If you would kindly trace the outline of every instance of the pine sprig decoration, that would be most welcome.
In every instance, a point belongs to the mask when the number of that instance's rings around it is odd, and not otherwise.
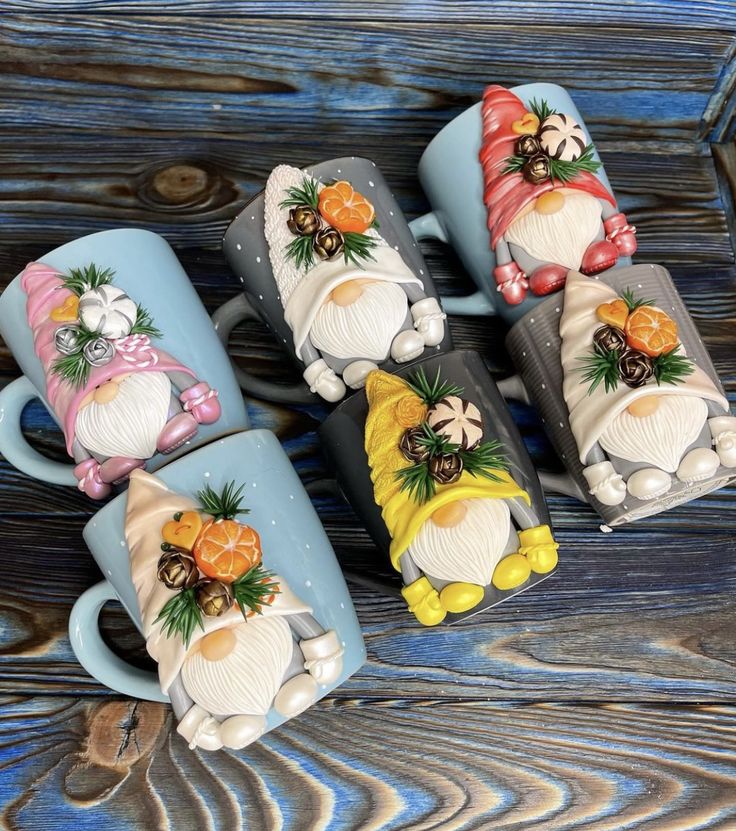
[[[670,384],[674,385],[682,382],[688,376],[694,372],[694,366],[691,360],[684,355],[678,354],[680,347],[679,345],[669,352],[659,355],[652,360],[654,372],[654,377],[658,385],[665,384]]]
[[[447,437],[437,432],[425,421],[421,426],[424,435],[417,438],[416,443],[421,446],[426,447],[430,452],[430,456],[445,454],[456,454],[459,450],[459,445],[450,441]]]
[[[483,443],[472,450],[462,450],[458,452],[463,464],[463,469],[474,476],[479,476],[497,482],[503,481],[493,471],[508,471],[508,464],[506,454],[499,452],[503,445],[497,439]]]
[[[194,587],[180,591],[168,600],[161,610],[155,622],[163,621],[162,630],[166,637],[179,634],[187,648],[195,628],[197,626],[204,630],[202,613],[196,602]]]
[[[306,270],[311,268],[314,264],[314,252],[313,248],[314,242],[312,236],[297,236],[286,246],[285,255],[287,259],[293,259],[298,270]]]
[[[280,203],[280,208],[289,208],[307,205],[317,210],[319,199],[319,193],[317,183],[315,180],[305,177],[300,187],[291,187],[286,190],[287,198]]]
[[[375,248],[377,244],[375,239],[363,233],[351,232],[345,232],[343,235],[344,244],[343,251],[344,260],[346,264],[351,262],[362,269],[365,266],[359,261],[369,259],[376,261],[371,252]]]
[[[652,299],[638,299],[630,288],[628,288],[621,292],[620,296],[625,303],[630,313],[643,306],[654,306],[656,301]]]
[[[550,180],[556,180],[562,183],[566,183],[571,181],[577,177],[583,171],[594,173],[601,167],[601,163],[597,161],[593,158],[594,149],[592,144],[588,144],[579,158],[573,161],[568,161],[549,157]]]
[[[520,155],[511,155],[506,160],[506,166],[501,173],[508,174],[522,172],[524,167],[528,161],[528,158]]]
[[[240,507],[243,496],[244,484],[236,490],[234,480],[224,486],[221,492],[217,492],[208,484],[197,493],[201,508],[205,512],[213,516],[214,520],[223,519],[234,519],[237,515],[250,513],[248,509]]]
[[[63,286],[78,296],[89,290],[111,283],[115,272],[111,269],[99,269],[94,263],[90,263],[89,265],[83,268],[74,268],[70,269],[69,274],[64,277]]]
[[[152,338],[158,338],[162,337],[161,331],[153,325],[152,317],[148,311],[143,307],[139,305],[137,309],[136,319],[130,331],[131,335],[145,335]]]
[[[274,574],[259,565],[250,569],[234,581],[231,585],[234,597],[245,619],[249,610],[260,615],[262,606],[269,596],[280,593],[279,583],[271,580]]]
[[[620,356],[618,349],[607,351],[596,344],[592,352],[588,355],[577,359],[584,365],[579,369],[584,373],[582,381],[590,384],[586,394],[591,395],[600,384],[604,383],[606,393],[614,391],[618,387],[619,379],[618,361]]]
[[[535,98],[530,101],[529,108],[536,115],[540,122],[540,123],[549,116],[554,114],[558,111],[551,109],[545,99],[538,100]]]
[[[429,473],[426,462],[418,462],[401,469],[396,474],[398,480],[400,480],[400,490],[405,491],[418,503],[424,503],[430,500],[436,494],[436,483]]]
[[[86,345],[98,339],[99,333],[92,331],[80,323],[77,330],[77,349],[73,354],[61,356],[55,360],[52,366],[52,372],[60,376],[75,386],[80,386],[86,383],[89,377],[91,367],[85,358],[82,351]]]
[[[436,375],[433,381],[429,381],[422,366],[417,371],[411,374],[406,380],[407,385],[429,406],[434,405],[447,396],[462,395],[464,388],[446,381],[440,381],[440,368],[438,367]]]

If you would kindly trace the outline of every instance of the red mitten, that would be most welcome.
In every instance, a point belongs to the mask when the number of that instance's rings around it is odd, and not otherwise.
[[[615,244],[621,256],[631,256],[637,251],[636,231],[636,227],[629,224],[626,216],[622,213],[618,213],[613,215],[604,221],[604,230],[606,234],[606,239]]]
[[[512,261],[502,265],[497,265],[494,269],[493,275],[498,286],[498,290],[503,296],[505,301],[511,305],[517,305],[523,301],[526,296],[529,285],[526,275],[519,267],[516,262]]]

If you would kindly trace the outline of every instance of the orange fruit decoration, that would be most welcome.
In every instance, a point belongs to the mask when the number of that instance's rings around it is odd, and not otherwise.
[[[249,526],[230,519],[209,520],[204,524],[193,549],[193,554],[198,568],[208,577],[227,583],[231,583],[243,574],[260,563],[262,556],[261,540],[256,531]]]
[[[339,181],[331,185],[323,188],[319,195],[318,205],[321,216],[332,226],[343,233],[348,232],[363,233],[370,227],[375,218],[375,210],[372,204],[361,194],[353,189],[348,181]]]
[[[655,357],[672,351],[678,344],[677,326],[674,320],[665,313],[651,306],[640,306],[630,313],[624,329],[629,346],[651,357]]]

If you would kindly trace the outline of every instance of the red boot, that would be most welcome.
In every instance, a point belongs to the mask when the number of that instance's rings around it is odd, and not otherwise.
[[[608,269],[613,267],[617,262],[619,255],[619,250],[615,244],[606,239],[594,242],[589,245],[584,254],[581,264],[580,270],[583,274],[590,275],[597,274]]]
[[[512,261],[502,265],[497,265],[494,269],[493,275],[498,286],[497,290],[501,293],[507,303],[511,305],[517,305],[521,303],[526,296],[529,285],[528,281],[524,272],[520,270],[516,262]]]
[[[567,277],[568,269],[558,264],[554,264],[550,263],[539,267],[534,271],[529,279],[529,283],[530,289],[535,296],[542,296],[553,293],[564,286]]]
[[[606,234],[606,239],[615,245],[621,256],[631,256],[637,251],[636,227],[628,223],[626,216],[622,213],[617,213],[604,221],[604,230]]]

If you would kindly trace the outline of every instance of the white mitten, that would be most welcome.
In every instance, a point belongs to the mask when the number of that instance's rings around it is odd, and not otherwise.
[[[319,394],[324,399],[329,402],[337,402],[344,397],[346,390],[344,383],[327,364],[325,360],[321,358],[308,365],[302,376],[309,386],[311,392]]]
[[[180,721],[177,727],[177,731],[189,744],[189,749],[201,748],[205,750],[220,750],[223,746],[223,742],[220,736],[220,724],[208,711],[198,705],[194,704]]]
[[[329,630],[321,635],[311,639],[302,640],[299,644],[305,659],[304,668],[321,684],[330,684],[338,678],[342,670],[342,657],[344,650],[334,630]]]
[[[729,468],[736,467],[736,419],[732,416],[718,416],[708,420],[708,422],[713,440],[714,449],[718,455],[722,465]]]
[[[441,343],[444,337],[446,316],[435,297],[427,297],[411,305],[411,312],[416,330],[423,338],[425,346],[435,346]]]
[[[626,498],[626,486],[621,475],[616,472],[611,462],[606,460],[586,467],[583,472],[589,486],[589,493],[603,504],[611,506],[620,504]]]

